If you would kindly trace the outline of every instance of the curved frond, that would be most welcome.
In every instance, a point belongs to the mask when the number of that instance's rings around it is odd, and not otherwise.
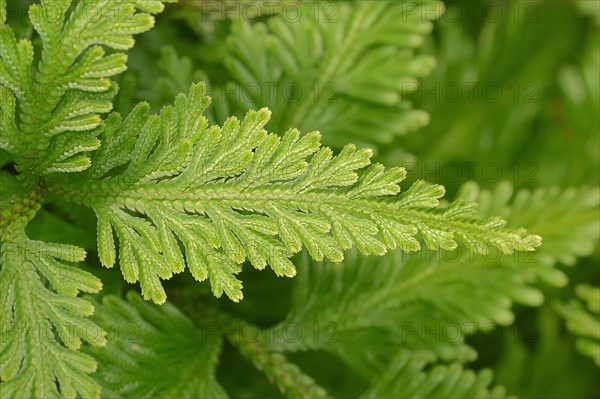
[[[398,184],[407,174],[403,168],[386,169],[380,164],[370,165],[371,151],[348,145],[335,157],[329,148],[321,146],[317,132],[301,136],[297,130],[289,130],[281,138],[264,130],[270,116],[269,110],[249,111],[242,123],[232,117],[222,126],[209,127],[202,113],[209,102],[204,85],[194,85],[188,95],[179,95],[174,106],[164,108],[160,115],[147,117],[147,106],[139,105],[123,123],[115,113],[110,117],[102,134],[103,146],[93,158],[93,166],[81,178],[53,187],[54,192],[93,208],[98,216],[98,244],[101,263],[111,268],[118,255],[113,233],[119,238],[118,252],[121,268],[127,281],[140,281],[144,297],[161,303],[166,299],[160,281],[184,270],[185,262],[195,278],[201,281],[209,277],[216,297],[224,292],[235,301],[241,298],[241,282],[234,277],[246,258],[259,270],[269,265],[279,276],[294,276],[295,269],[289,258],[304,246],[315,260],[342,261],[344,250],[355,246],[364,254],[383,255],[387,250],[398,247],[410,253],[421,248],[420,237],[428,248],[455,249],[460,241],[476,252],[485,253],[490,246],[508,254],[516,250],[533,251],[541,242],[540,237],[527,235],[526,231],[505,229],[502,219],[473,220],[474,206],[459,201],[438,210],[439,199],[444,193],[443,187],[419,181],[401,195]]]
[[[89,302],[77,297],[80,291],[92,293],[100,291],[102,284],[97,278],[70,264],[84,260],[85,253],[82,249],[70,245],[45,243],[28,239],[24,232],[24,225],[32,214],[28,209],[35,208],[36,201],[32,198],[14,199],[1,204],[0,237],[0,324],[2,338],[0,345],[0,388],[3,398],[46,397],[74,398],[78,395],[97,399],[101,390],[88,374],[95,370],[96,364],[92,358],[78,351],[83,341],[98,346],[105,345],[104,330],[88,319],[95,309]],[[16,218],[6,218],[10,215],[21,214]]]

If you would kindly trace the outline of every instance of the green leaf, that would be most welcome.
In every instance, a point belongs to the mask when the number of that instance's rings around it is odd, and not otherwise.
[[[321,147],[317,131],[301,137],[297,130],[289,130],[281,138],[264,130],[270,115],[268,110],[250,111],[242,123],[232,117],[221,127],[209,127],[202,113],[209,102],[204,85],[193,85],[188,95],[178,95],[174,106],[164,108],[160,115],[147,117],[147,106],[139,105],[123,123],[114,114],[102,134],[103,146],[93,158],[93,167],[79,178],[51,188],[57,193],[93,208],[98,217],[100,259],[105,266],[112,267],[116,260],[115,232],[119,240],[119,256],[124,278],[130,282],[140,281],[144,297],[159,303],[166,300],[160,281],[184,270],[185,262],[196,280],[210,278],[214,294],[219,297],[224,291],[234,301],[241,299],[241,282],[234,277],[246,258],[259,270],[269,265],[278,276],[294,276],[295,269],[289,258],[304,245],[315,260],[343,260],[343,251],[356,245],[361,253],[381,255],[396,247],[413,252],[421,247],[415,236],[423,238],[429,248],[455,249],[459,240],[481,253],[493,246],[508,254],[516,250],[534,250],[540,243],[539,236],[528,236],[525,230],[507,230],[498,219],[475,221],[469,214],[474,207],[458,203],[451,213],[435,208],[445,189],[419,181],[402,194],[397,184],[406,176],[403,168],[385,170],[380,165],[371,165],[361,176],[357,171],[370,165],[371,152],[348,145],[335,157],[329,148]],[[109,175],[117,167],[121,167],[122,173]]]
[[[0,329],[2,337],[0,344],[0,388],[3,398],[46,397],[74,398],[78,395],[98,399],[100,392],[99,387],[88,374],[95,370],[96,364],[92,358],[78,351],[83,341],[100,347],[106,343],[104,330],[87,318],[94,312],[94,308],[89,302],[77,297],[80,292],[94,293],[100,291],[102,284],[97,278],[74,265],[85,258],[85,250],[74,246],[30,240],[25,234],[25,228],[40,207],[41,195],[37,189],[28,194],[16,194],[0,203]]]
[[[543,299],[542,293],[531,285],[540,269],[537,263],[515,262],[513,257],[506,256],[506,262],[496,253],[480,257],[462,246],[454,253],[439,251],[423,251],[417,254],[409,255],[396,251],[380,258],[364,258],[355,253],[348,256],[343,265],[324,264],[311,261],[305,255],[296,279],[291,309],[285,321],[264,334],[269,348],[279,351],[325,350],[338,356],[367,378],[372,378],[379,374],[395,349],[419,350],[426,351],[444,359],[464,361],[474,360],[474,351],[464,345],[465,337],[477,331],[490,331],[501,325],[510,325],[514,320],[511,306],[515,303],[538,307]],[[287,338],[288,326],[297,326],[307,333],[293,340]]]
[[[216,328],[199,329],[174,306],[168,303],[160,306],[146,303],[138,294],[131,292],[127,295],[127,301],[114,296],[105,296],[100,303],[96,302],[97,311],[93,319],[108,332],[108,345],[104,348],[90,348],[86,350],[98,360],[98,370],[95,376],[96,381],[102,386],[102,398],[227,398],[226,393],[216,380],[216,368],[221,348],[221,337]]]
[[[577,258],[590,255],[597,246],[600,235],[600,221],[597,217],[600,203],[600,188],[587,186],[566,188],[555,187],[540,187],[533,190],[520,190],[515,193],[512,184],[508,182],[501,182],[491,190],[480,190],[476,183],[465,184],[458,195],[468,201],[477,201],[482,218],[497,215],[504,218],[511,226],[524,226],[544,238],[544,244],[534,257],[542,263],[552,265],[558,262],[567,265],[573,265]]]
[[[404,195],[392,196],[401,190],[396,183],[404,179],[405,171],[397,167],[384,173],[382,166],[373,165],[359,178],[356,170],[369,165],[370,152],[347,145],[336,158],[329,149],[320,147],[317,132],[301,137],[296,130],[288,131],[281,139],[263,129],[269,118],[269,111],[249,112],[244,121],[228,120],[223,127],[209,127],[200,112],[209,104],[202,85],[193,86],[188,96],[179,96],[174,107],[166,107],[160,115],[151,117],[140,127],[145,115],[144,105],[139,107],[119,126],[117,120],[103,132],[105,146],[99,151],[87,176],[100,178],[99,182],[63,187],[57,190],[77,190],[70,194],[77,200],[93,207],[99,218],[100,256],[106,266],[113,266],[115,259],[115,246],[111,226],[120,238],[120,255],[123,272],[129,282],[141,281],[145,296],[161,303],[165,298],[159,281],[183,270],[184,264],[175,236],[183,243],[192,274],[201,281],[209,274],[217,297],[224,291],[234,300],[241,299],[240,284],[232,275],[240,269],[237,265],[247,258],[258,270],[270,265],[278,275],[292,276],[296,272],[288,258],[304,245],[315,259],[343,260],[342,250],[356,244],[363,254],[382,254],[398,245],[409,252],[421,248],[413,236],[420,234],[430,248],[455,249],[455,238],[480,244],[476,249],[485,252],[487,246],[494,246],[510,254],[514,249],[533,250],[539,243],[539,237],[501,229],[487,221],[474,223],[459,211],[449,214],[427,209],[436,207],[444,188],[417,182]],[[118,176],[101,179],[107,171],[127,163],[127,168]]]

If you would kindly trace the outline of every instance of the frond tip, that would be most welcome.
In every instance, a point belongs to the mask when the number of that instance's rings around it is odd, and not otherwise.
[[[179,95],[173,106],[165,107],[159,115],[148,116],[148,105],[138,105],[124,121],[116,114],[111,115],[101,136],[102,146],[93,157],[92,167],[77,179],[53,189],[94,209],[98,217],[99,254],[102,262],[107,268],[115,264],[117,253],[114,237],[116,231],[121,269],[128,282],[140,281],[145,298],[163,303],[166,297],[160,281],[184,270],[185,263],[198,281],[210,278],[214,294],[219,297],[224,291],[234,301],[241,299],[241,282],[234,277],[246,258],[259,270],[269,265],[279,276],[293,276],[296,271],[289,258],[305,246],[314,259],[341,262],[344,251],[355,245],[361,253],[381,255],[396,247],[411,252],[421,249],[421,240],[430,248],[455,249],[459,241],[480,254],[493,246],[508,254],[515,250],[533,251],[541,242],[540,237],[527,234],[524,229],[508,230],[501,219],[475,220],[472,205],[458,201],[444,208],[438,207],[445,188],[418,181],[402,194],[398,185],[407,175],[403,168],[385,169],[381,164],[370,165],[371,151],[348,145],[336,156],[330,148],[320,146],[318,131],[303,136],[293,128],[280,137],[264,130],[271,113],[266,109],[248,112],[243,122],[231,117],[222,126],[210,126],[202,113],[210,102],[203,84],[192,85],[188,95]]]

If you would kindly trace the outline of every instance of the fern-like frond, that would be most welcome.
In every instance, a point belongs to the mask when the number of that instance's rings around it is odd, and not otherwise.
[[[501,399],[507,397],[503,387],[489,388],[492,381],[492,372],[488,369],[478,372],[464,369],[462,365],[455,363],[448,365],[431,365],[435,360],[434,356],[426,352],[420,352],[400,351],[388,368],[377,380],[369,390],[360,397],[364,399],[373,398],[382,399],[411,398],[482,399],[489,399],[494,398]]]
[[[576,287],[576,294],[581,300],[574,299],[565,304],[557,304],[556,309],[565,319],[569,330],[578,336],[576,344],[579,351],[583,354],[591,358],[600,368],[600,288],[589,285],[583,284]]]
[[[80,291],[91,293],[97,292],[103,287],[96,277],[70,264],[82,261],[86,253],[80,248],[63,244],[54,244],[30,240],[25,236],[24,227],[38,208],[38,199],[31,197],[14,198],[0,205],[0,326],[2,338],[0,345],[0,390],[3,398],[55,398],[59,397],[74,398],[78,395],[98,399],[100,392],[99,387],[88,374],[96,369],[96,362],[89,356],[77,351],[84,341],[96,346],[105,345],[104,330],[87,318],[95,310],[89,302],[76,297]]]
[[[29,40],[18,40],[11,29],[4,24],[0,25],[0,88],[3,92],[0,105],[2,130],[0,136],[0,147],[13,153],[21,171],[29,171],[37,175],[55,172],[71,172],[86,169],[91,164],[86,153],[99,147],[96,128],[101,124],[100,114],[110,111],[116,87],[109,78],[126,70],[126,57],[121,51],[133,47],[133,35],[146,31],[153,26],[154,20],[151,14],[161,12],[167,0],[95,1],[43,0],[38,4],[33,4],[29,9],[29,17],[41,40],[41,50],[34,64],[34,48]],[[105,47],[118,51],[107,55]],[[15,114],[18,110],[19,124],[15,123]]]
[[[216,329],[198,330],[192,322],[175,307],[169,303],[159,306],[145,302],[137,293],[129,292],[126,301],[114,296],[105,296],[101,303],[97,302],[94,320],[108,332],[108,345],[103,348],[94,348],[86,349],[98,362],[98,370],[94,376],[101,386],[103,398],[227,398],[226,393],[216,380],[216,368],[221,348],[221,336]]]
[[[268,264],[279,276],[294,276],[295,269],[289,258],[304,246],[315,260],[343,260],[343,250],[356,246],[364,254],[382,255],[389,249],[398,247],[410,252],[420,249],[419,236],[429,248],[456,249],[458,240],[477,252],[485,253],[490,246],[510,254],[515,250],[534,250],[540,243],[540,237],[528,235],[525,230],[508,230],[498,217],[475,222],[471,215],[475,207],[459,201],[443,209],[437,209],[439,199],[444,193],[443,187],[419,181],[401,195],[398,184],[407,174],[403,168],[385,169],[381,164],[370,165],[371,151],[348,145],[335,157],[328,147],[321,147],[317,131],[301,137],[297,130],[290,130],[280,137],[263,130],[270,117],[268,110],[250,111],[242,123],[232,117],[221,127],[209,127],[202,113],[209,102],[204,85],[194,85],[188,95],[179,95],[174,106],[164,108],[160,115],[147,117],[147,105],[139,105],[123,122],[116,113],[110,117],[102,134],[103,146],[93,157],[93,166],[77,180],[53,186],[54,192],[93,208],[98,216],[98,245],[101,262],[110,268],[118,256],[113,234],[119,237],[119,258],[125,280],[141,282],[144,297],[162,303],[166,297],[160,281],[182,271],[186,262],[193,276],[200,281],[210,277],[214,294],[219,296],[224,292],[235,301],[241,298],[241,282],[234,277],[245,258],[260,270]]]
[[[273,131],[284,131],[293,127],[304,131],[321,130],[325,144],[341,147],[349,140],[360,143],[379,144],[391,141],[395,136],[428,124],[429,118],[425,112],[412,109],[405,95],[417,89],[417,78],[427,75],[435,64],[432,57],[414,54],[432,28],[431,22],[443,12],[443,3],[435,1],[325,2],[303,2],[296,18],[277,16],[270,18],[268,24],[239,21],[233,24],[233,33],[228,43],[228,55],[224,63],[236,83],[223,88],[219,96],[223,98],[235,92],[235,100],[247,109],[270,108],[274,116],[267,128]]]

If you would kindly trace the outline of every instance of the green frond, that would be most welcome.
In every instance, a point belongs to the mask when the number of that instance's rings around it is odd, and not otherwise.
[[[241,299],[241,282],[234,277],[246,258],[259,270],[269,266],[280,276],[294,276],[295,269],[289,258],[304,246],[315,260],[343,261],[343,250],[356,246],[362,254],[382,255],[389,249],[399,247],[409,253],[422,247],[416,237],[420,237],[428,248],[454,250],[460,241],[476,252],[486,253],[490,246],[508,254],[518,250],[532,251],[540,244],[540,237],[528,235],[524,229],[506,230],[502,219],[494,218],[478,221],[472,217],[474,206],[458,201],[445,208],[437,208],[444,187],[419,181],[401,195],[398,184],[407,174],[403,168],[385,169],[381,164],[370,165],[371,151],[348,145],[335,157],[329,148],[321,147],[317,131],[303,136],[293,128],[280,137],[263,130],[270,117],[269,110],[250,111],[242,122],[230,117],[222,127],[210,127],[201,112],[210,104],[203,85],[194,85],[188,95],[178,95],[174,106],[164,108],[160,115],[147,116],[147,105],[141,104],[123,121],[117,114],[111,115],[101,136],[103,145],[93,158],[93,166],[77,179],[51,187],[56,193],[93,208],[98,217],[98,246],[101,263],[110,268],[118,256],[113,233],[118,236],[120,265],[125,279],[130,282],[140,281],[144,297],[161,303],[166,299],[160,281],[184,270],[185,263],[198,281],[210,278],[214,294],[219,297],[224,291],[233,301]]]
[[[574,299],[565,304],[557,304],[556,308],[561,315],[565,318],[567,324],[567,328],[578,337],[576,344],[578,350],[583,354],[591,358],[600,368],[600,288],[585,284],[581,284],[576,287],[576,293],[580,300]]]
[[[257,0],[184,1],[164,14],[165,26],[136,39],[155,25],[155,16],[176,0],[0,0],[0,399],[44,398],[212,398],[268,396],[276,390],[290,398],[362,397],[367,398],[506,398],[505,389],[494,385],[491,370],[481,368],[493,361],[496,381],[525,396],[549,392],[585,396],[600,364],[600,293],[595,274],[569,266],[596,262],[600,234],[598,172],[599,41],[599,10],[577,1],[567,7],[541,6],[482,11],[471,24],[450,14],[468,10],[457,1],[441,21],[444,5],[439,0],[339,1]],[[452,161],[455,172],[493,161],[514,176],[515,185],[536,187],[519,191],[506,181],[482,190],[475,182],[461,186],[454,201],[444,200],[445,187],[409,177],[405,167],[388,167],[413,159],[418,153],[421,176],[437,174],[440,162]],[[514,322],[522,306],[539,307],[530,323]],[[440,176],[454,192],[465,176]],[[570,278],[575,280],[573,298],[563,295]],[[486,355],[472,370],[466,365],[477,358],[476,348]],[[418,129],[425,134],[403,136],[403,149],[395,145],[403,134]],[[555,349],[566,333],[574,344]],[[139,284],[139,292],[122,293],[127,284]],[[546,382],[561,371],[567,377],[553,384]],[[560,31],[552,23],[561,19],[569,20]],[[186,269],[191,274],[164,283]],[[270,276],[242,268],[273,271]],[[486,81],[498,97],[488,97]],[[240,302],[245,284],[250,298]],[[269,279],[295,276],[291,282]]]
[[[34,47],[28,39],[19,40],[8,26],[0,24],[0,88],[2,92],[0,103],[2,131],[0,138],[0,147],[9,150],[15,156],[21,170],[40,175],[56,172],[71,172],[85,170],[91,163],[86,153],[99,147],[96,128],[101,125],[100,114],[111,111],[116,85],[109,79],[125,70],[127,57],[121,51],[131,48],[134,44],[133,35],[149,30],[154,24],[153,14],[162,11],[164,1],[146,0],[116,1],[104,0],[99,1],[43,0],[38,4],[32,4],[29,9],[29,17],[41,40],[41,50],[34,65]],[[15,121],[15,109],[18,109],[18,127]],[[105,48],[118,50],[107,54]]]
[[[363,144],[378,144],[390,142],[395,136],[428,124],[429,118],[425,112],[413,109],[406,96],[417,89],[417,78],[427,75],[435,65],[433,57],[414,54],[432,28],[432,23],[444,10],[443,3],[436,1],[382,1],[378,2],[305,2],[297,12],[297,18],[290,16],[272,16],[267,24],[236,21],[228,45],[228,54],[225,64],[234,81],[222,89],[226,93],[235,93],[235,101],[246,109],[271,108],[274,116],[268,126],[271,131],[284,131],[293,127],[304,131],[321,130],[325,144],[341,147],[349,140]],[[222,92],[218,96],[225,99]]]
[[[436,358],[425,352],[418,352],[400,351],[388,368],[378,379],[369,391],[360,396],[365,399],[372,398],[382,399],[409,398],[486,399],[496,398],[501,399],[507,397],[503,387],[490,388],[493,373],[488,369],[478,372],[467,370],[457,363],[446,365],[432,365]]]
[[[37,190],[27,195],[13,195],[0,202],[0,324],[2,338],[0,345],[0,387],[3,398],[15,398],[32,397],[40,398],[55,397],[74,398],[78,395],[93,398],[99,397],[99,387],[88,374],[95,370],[96,364],[92,358],[78,351],[83,341],[99,347],[105,344],[105,332],[88,318],[95,310],[89,302],[77,297],[79,292],[94,293],[100,291],[102,284],[96,277],[72,265],[85,259],[85,250],[74,246],[30,240],[25,234],[25,227],[40,207],[41,197]]]
[[[96,277],[68,264],[83,260],[85,252],[77,247],[33,241],[23,238],[16,241],[3,240],[1,244],[0,270],[0,323],[3,338],[0,344],[0,371],[2,398],[38,397],[42,398],[53,397],[75,398],[77,394],[85,397],[99,398],[100,389],[88,374],[96,370],[96,363],[92,358],[78,351],[83,341],[96,346],[105,345],[104,331],[87,318],[95,311],[91,303],[76,297],[79,291],[98,292],[102,285]]]
[[[180,57],[173,46],[166,46],[161,49],[160,57],[158,65],[162,74],[159,79],[158,83],[161,96],[165,104],[169,103],[180,93],[184,93],[189,90],[190,85],[194,82],[206,80],[199,71],[195,69],[191,59],[187,57]]]
[[[97,382],[102,386],[102,398],[227,398],[226,393],[216,380],[216,369],[221,347],[221,337],[216,328],[199,329],[174,306],[168,303],[159,306],[145,302],[137,293],[129,292],[126,301],[113,296],[105,296],[101,303],[95,302],[97,310],[93,319],[108,332],[108,345],[103,348],[85,348],[98,362],[98,370],[94,376]]]

